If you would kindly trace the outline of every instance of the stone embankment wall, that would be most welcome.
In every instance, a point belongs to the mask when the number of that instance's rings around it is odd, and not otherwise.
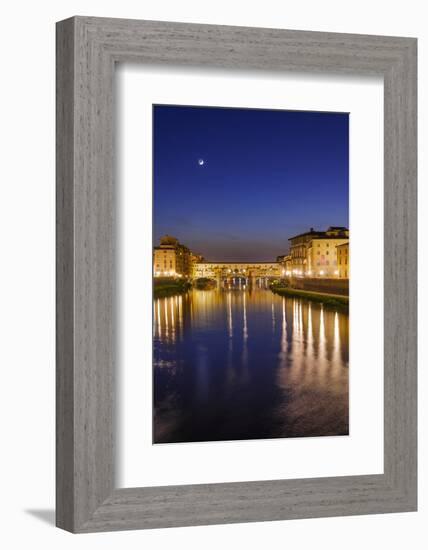
[[[309,278],[292,278],[289,282],[290,287],[301,290],[342,295],[346,296],[349,295],[349,279],[331,279]]]

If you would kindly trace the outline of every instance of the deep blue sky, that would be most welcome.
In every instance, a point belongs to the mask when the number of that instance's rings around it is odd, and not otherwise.
[[[176,237],[184,244],[212,261],[270,261],[287,252],[289,247],[288,238],[313,227],[317,230],[325,230],[329,225],[348,226],[348,179],[349,121],[348,114],[249,109],[166,106],[155,105],[154,111],[154,244],[158,244],[160,237],[167,233]],[[200,166],[197,159],[204,159],[204,164]]]

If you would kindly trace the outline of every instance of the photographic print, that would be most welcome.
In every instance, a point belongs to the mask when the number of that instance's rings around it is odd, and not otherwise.
[[[332,436],[349,435],[349,289],[350,265],[349,200],[349,114],[345,113],[166,105],[153,105],[153,444]]]

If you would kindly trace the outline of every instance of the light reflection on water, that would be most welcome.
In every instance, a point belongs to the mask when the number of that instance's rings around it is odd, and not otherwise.
[[[225,290],[193,290],[183,295],[154,300],[154,443],[332,435],[348,434],[348,354],[349,320],[347,314],[327,309],[315,303],[276,295],[265,289],[240,288]]]

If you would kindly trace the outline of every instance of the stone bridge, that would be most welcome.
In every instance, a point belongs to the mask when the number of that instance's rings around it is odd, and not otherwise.
[[[251,283],[253,284],[258,280],[262,280],[266,281],[272,278],[277,278],[282,276],[282,266],[276,262],[200,262],[193,265],[192,276],[193,279],[202,278],[208,278],[216,280],[220,284],[225,281],[236,279],[245,279],[247,284]]]

